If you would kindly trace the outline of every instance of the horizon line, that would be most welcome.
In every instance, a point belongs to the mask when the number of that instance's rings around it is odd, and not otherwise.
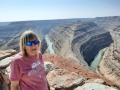
[[[92,17],[85,17],[81,18],[83,17],[78,18],[80,17],[76,18],[60,18],[48,19],[33,19],[29,20],[31,19],[27,20],[19,20],[7,21],[0,21],[0,23],[9,22],[16,22],[29,21],[49,21],[50,19],[50,21],[54,20],[58,20],[71,19],[92,19],[100,17],[117,17],[115,16],[119,17],[120,15],[116,15],[112,16],[104,16]]]

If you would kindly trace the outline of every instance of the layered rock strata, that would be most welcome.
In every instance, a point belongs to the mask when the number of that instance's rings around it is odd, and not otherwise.
[[[110,16],[108,17],[98,17],[94,19],[94,22],[101,27],[106,29],[109,30],[109,29],[113,30],[117,31],[115,30],[120,30],[120,16]]]
[[[98,69],[100,74],[101,74],[105,77],[106,77],[112,81],[114,81],[120,88],[120,16],[117,16],[113,17],[102,17],[96,18],[95,23],[99,25],[99,26],[104,28],[108,30],[110,33],[112,37],[114,42],[110,45],[111,46],[107,48],[103,57],[99,65],[99,68]]]
[[[77,63],[79,63],[84,66],[84,65],[87,66],[86,63],[86,61],[89,65],[93,59],[98,52],[99,50],[105,47],[110,45],[112,41],[112,39],[109,33],[109,32],[102,28],[98,27],[95,23],[91,22],[85,22],[77,21],[79,22],[65,24],[55,28],[50,31],[49,36],[52,43],[53,41],[53,48],[58,55],[59,53],[59,55],[74,59]]]
[[[0,90],[10,90],[10,85],[9,74],[4,73],[6,72],[6,69],[10,64],[12,60],[13,55],[16,54],[16,51],[11,49],[9,50],[0,51]]]
[[[104,55],[99,65],[99,70],[101,74],[105,77],[109,78],[112,82],[113,80],[120,88],[120,40],[119,42],[120,38],[119,32],[120,34],[120,32],[113,31],[112,33],[111,31],[111,33],[113,37],[114,43],[111,44],[110,47],[106,48],[108,49],[106,50]]]

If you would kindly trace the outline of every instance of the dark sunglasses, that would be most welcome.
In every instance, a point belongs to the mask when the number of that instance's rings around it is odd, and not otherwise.
[[[33,40],[35,41],[29,41],[24,44],[27,46],[32,46],[32,43],[34,43],[34,45],[38,44],[40,42],[37,40]]]

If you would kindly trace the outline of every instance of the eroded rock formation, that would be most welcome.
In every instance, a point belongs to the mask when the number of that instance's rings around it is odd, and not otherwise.
[[[9,66],[11,61],[12,61],[12,57],[16,52],[17,51],[11,49],[9,50],[0,51],[0,90],[10,90],[10,85],[9,74],[4,73],[6,72],[6,68]]]
[[[52,66],[49,66],[50,70],[50,71],[47,75],[47,79],[50,86],[51,90],[74,90],[78,87],[80,88],[85,87],[82,85],[89,83],[94,86],[94,82],[95,83],[99,83],[98,84],[96,87],[102,86],[103,84],[104,89],[106,86],[109,90],[111,88],[108,86],[115,86],[114,82],[111,81],[106,78],[100,76],[94,72],[93,72],[82,67],[78,64],[77,64],[71,60],[69,59],[64,58],[58,55],[56,55],[44,54],[43,57],[44,60],[48,62],[48,61],[54,64],[57,69],[53,68],[53,64]],[[98,89],[96,89],[95,88],[95,87],[93,88],[96,90]],[[88,87],[90,87],[89,84]],[[85,89],[88,90],[90,89]]]
[[[67,58],[72,58],[78,63],[79,63],[84,66],[84,64],[87,68],[86,61],[89,65],[90,64],[92,60],[93,60],[96,54],[97,54],[99,50],[110,45],[112,41],[112,39],[109,32],[102,28],[98,27],[95,23],[91,22],[87,22],[79,21],[78,22],[65,24],[55,28],[51,30],[50,34],[49,32],[49,37],[50,39],[53,43],[53,47],[56,53],[62,56],[69,57]]]
[[[106,77],[112,81],[114,81],[120,88],[120,16],[116,16],[114,17],[104,17],[96,18],[96,21],[95,22],[102,27],[106,28],[110,33],[112,37],[114,42],[110,45],[111,46],[107,48],[103,57],[99,65],[99,69],[98,67],[100,74],[101,74],[105,77]]]

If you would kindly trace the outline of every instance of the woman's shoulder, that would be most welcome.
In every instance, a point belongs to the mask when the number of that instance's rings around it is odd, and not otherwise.
[[[22,57],[21,53],[17,53],[13,58],[14,61],[17,61],[23,59],[23,55]]]

